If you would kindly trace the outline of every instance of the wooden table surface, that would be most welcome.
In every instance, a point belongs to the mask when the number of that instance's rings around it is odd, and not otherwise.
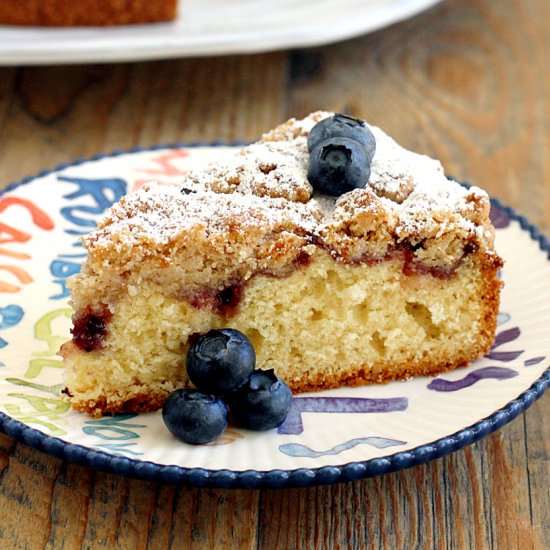
[[[407,147],[441,159],[449,173],[482,186],[523,213],[548,233],[550,226],[550,4],[547,0],[447,0],[427,13],[372,35],[317,49],[249,56],[110,65],[24,68],[0,68],[0,185],[5,185],[47,167],[100,152],[164,142],[203,140],[251,140],[290,116],[302,116],[315,109],[347,111],[380,126]],[[165,549],[170,548],[446,548],[550,549],[550,438],[549,433],[550,395],[546,395],[525,414],[484,440],[434,462],[375,479],[318,488],[278,490],[204,490],[144,482],[65,463],[0,435],[0,549],[73,548]]]

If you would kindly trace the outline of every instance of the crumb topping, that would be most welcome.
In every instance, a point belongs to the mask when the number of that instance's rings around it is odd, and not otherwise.
[[[291,119],[263,136],[261,140],[236,152],[234,156],[189,174],[182,183],[181,189],[152,185],[128,195],[110,209],[95,231],[83,239],[89,254],[81,274],[72,283],[74,303],[92,298],[77,282],[91,275],[118,280],[118,290],[140,278],[153,277],[167,285],[192,288],[204,284],[221,288],[237,280],[261,272],[279,275],[294,269],[297,258],[327,249],[335,260],[352,263],[366,259],[382,259],[398,247],[409,245],[417,261],[429,267],[453,267],[467,251],[480,250],[493,255],[494,231],[489,220],[489,197],[477,187],[467,189],[447,179],[440,162],[404,149],[377,127],[370,126],[377,144],[368,185],[336,198],[317,194],[307,180],[308,157],[307,136],[314,124],[331,113],[317,112],[300,121]]]

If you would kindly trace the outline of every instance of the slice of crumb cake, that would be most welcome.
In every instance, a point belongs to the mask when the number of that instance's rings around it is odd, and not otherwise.
[[[300,122],[292,119],[227,160],[190,174],[179,188],[148,186],[123,198],[83,241],[89,255],[82,269],[70,282],[74,310],[72,340],[64,345],[66,394],[75,408],[91,414],[151,410],[162,405],[170,392],[189,383],[184,364],[190,340],[212,328],[231,327],[244,332],[254,343],[259,368],[272,368],[296,391],[316,390],[434,374],[469,363],[485,354],[493,341],[501,286],[496,273],[502,262],[494,249],[494,230],[489,221],[489,196],[478,188],[465,188],[446,178],[439,162],[403,149],[378,128],[370,127],[377,144],[367,185],[335,197],[315,193],[307,178],[309,157],[307,137],[313,125],[330,114],[316,112]]]

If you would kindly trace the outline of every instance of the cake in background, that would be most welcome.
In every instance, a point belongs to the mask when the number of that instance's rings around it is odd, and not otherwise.
[[[56,26],[60,27],[81,26],[106,26],[132,24],[162,22],[174,20],[176,16],[177,6],[177,0],[0,0],[0,24],[27,26]]]

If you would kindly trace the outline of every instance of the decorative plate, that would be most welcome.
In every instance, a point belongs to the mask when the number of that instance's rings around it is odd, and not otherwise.
[[[547,241],[533,226],[497,201],[493,201],[492,218],[497,230],[497,249],[506,262],[501,274],[505,283],[496,341],[488,356],[467,367],[433,378],[418,377],[409,381],[296,395],[287,421],[275,431],[257,433],[231,428],[216,443],[193,447],[176,441],[164,427],[160,413],[130,414],[94,419],[73,411],[57,396],[62,383],[63,363],[55,352],[69,337],[71,311],[67,304],[66,278],[77,272],[84,257],[78,238],[95,226],[97,219],[115,200],[153,179],[163,184],[176,184],[188,169],[232,152],[231,146],[174,146],[100,156],[45,172],[11,187],[0,197],[1,226],[0,308],[0,429],[25,443],[68,460],[111,471],[149,479],[222,487],[272,487],[320,484],[372,476],[427,461],[464,446],[507,423],[542,394],[550,380],[550,306],[550,266]]]
[[[177,21],[173,23],[102,28],[48,28],[0,26],[0,65],[42,64],[127,61],[211,55],[264,52],[288,48],[317,46],[371,32],[411,16],[436,4],[441,0],[341,0],[337,2],[326,0],[230,0],[182,0]]]

